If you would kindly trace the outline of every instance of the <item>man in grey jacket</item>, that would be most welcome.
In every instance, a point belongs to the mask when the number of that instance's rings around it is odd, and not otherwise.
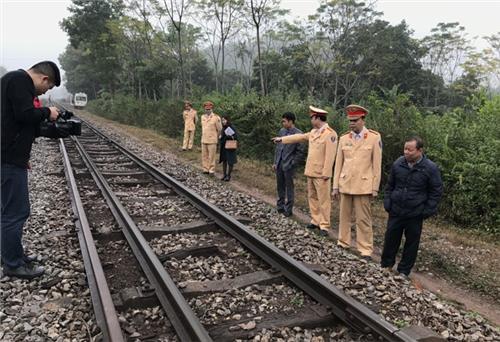
[[[277,211],[287,217],[292,216],[293,212],[294,194],[294,182],[293,180],[296,167],[299,164],[304,153],[304,146],[298,143],[290,144],[286,144],[278,143],[276,146],[273,166],[273,170],[276,172],[277,188],[278,195],[277,206]],[[283,128],[281,128],[278,134],[279,137],[302,133],[302,131],[295,127],[296,116],[291,112],[287,112],[282,115],[282,122]]]

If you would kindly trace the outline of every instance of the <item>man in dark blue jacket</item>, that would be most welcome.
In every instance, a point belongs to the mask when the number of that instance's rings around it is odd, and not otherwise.
[[[277,203],[277,211],[288,217],[293,214],[294,194],[294,175],[297,164],[299,163],[304,153],[304,148],[300,143],[286,144],[278,143],[275,150],[273,169],[276,173],[278,198]],[[283,128],[279,131],[278,136],[281,137],[296,134],[300,134],[303,132],[294,126],[296,118],[292,112],[283,113],[282,120]]]
[[[22,69],[6,73],[1,79],[1,214],[1,239],[0,249],[4,275],[30,279],[43,275],[44,269],[36,266],[32,263],[33,260],[24,254],[22,243],[23,226],[29,215],[30,209],[27,170],[33,141],[38,127],[43,120],[55,121],[59,114],[56,107],[34,107],[34,98],[43,94],[55,86],[59,86],[61,80],[59,70],[55,63],[48,61],[44,61],[36,64],[26,71]]]
[[[423,142],[421,138],[416,136],[410,138],[405,142],[404,155],[394,162],[385,191],[384,204],[385,209],[389,214],[381,263],[381,267],[392,269],[404,232],[405,242],[402,257],[397,268],[399,273],[408,276],[416,260],[421,234],[423,220],[435,214],[443,191],[443,186],[439,170],[436,164],[427,158],[423,153]]]

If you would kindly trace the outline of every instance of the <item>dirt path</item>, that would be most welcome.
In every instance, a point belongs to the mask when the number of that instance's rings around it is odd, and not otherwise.
[[[438,251],[439,256],[450,254],[447,258],[439,259],[439,262],[450,263],[450,273],[455,270],[461,262],[453,262],[456,258],[468,253],[474,254],[470,266],[474,267],[474,262],[481,262],[481,271],[492,269],[493,279],[496,279],[498,271],[497,267],[499,251],[497,245],[481,242],[466,244],[464,249],[464,239],[469,242],[473,239],[461,231],[457,233],[448,231],[442,232],[447,228],[436,227],[440,224],[433,223],[429,224],[426,220],[424,230],[431,231],[425,233],[427,243],[422,243],[421,248],[427,247],[434,252]],[[454,282],[435,275],[436,271],[429,271],[426,267],[422,267],[425,271],[419,273],[416,269],[411,273],[411,278],[416,288],[426,289],[446,300],[462,306],[466,310],[479,313],[496,326],[500,326],[500,303],[495,299],[496,293],[489,298],[466,288],[457,286]],[[274,207],[276,199],[268,193],[274,193],[274,180],[267,167],[263,167],[254,161],[241,161],[235,169],[234,176],[230,184],[237,191],[248,194]],[[179,152],[179,144],[176,140],[162,136],[152,131],[120,124],[92,115],[92,118],[112,126],[117,130],[151,145],[156,150],[173,153],[181,160],[201,170],[199,152],[196,147],[192,152]],[[293,218],[302,223],[309,223],[310,218],[307,213],[299,208],[306,208],[304,185],[300,183],[302,177],[297,176],[296,189],[297,204]],[[374,224],[375,246],[381,246],[381,237],[385,229],[386,215],[379,204],[374,206]],[[334,203],[332,221],[335,227],[338,220],[338,209]],[[376,247],[373,258],[377,264],[380,260],[380,249]],[[418,261],[424,265],[428,258],[422,250]],[[336,240],[338,232],[334,228],[331,233],[331,238]],[[216,172],[216,177],[222,178],[222,174]],[[476,249],[486,255],[476,254]],[[460,268],[461,272],[467,272],[466,268]],[[460,278],[460,274],[456,274],[455,278]],[[491,265],[484,266],[489,261]]]

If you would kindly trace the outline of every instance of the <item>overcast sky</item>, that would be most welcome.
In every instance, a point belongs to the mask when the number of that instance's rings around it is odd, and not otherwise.
[[[38,61],[47,59],[57,61],[59,54],[63,52],[68,42],[67,36],[61,29],[59,25],[62,19],[69,15],[67,8],[71,1],[67,0],[0,0],[0,64],[9,70],[21,68],[27,68]],[[458,21],[464,26],[470,37],[490,35],[500,31],[500,0],[480,1],[460,1],[402,0],[379,0],[377,4],[377,10],[384,12],[383,18],[395,25],[404,19],[415,32],[415,36],[420,38],[428,34],[437,23]],[[303,18],[314,13],[319,4],[319,0],[282,0],[282,7],[290,9],[292,16]],[[479,38],[474,44],[481,48],[487,44]]]

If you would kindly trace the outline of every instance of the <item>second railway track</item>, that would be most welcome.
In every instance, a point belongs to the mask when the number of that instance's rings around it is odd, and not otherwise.
[[[416,341],[432,335],[428,331],[411,328],[401,330],[341,291],[321,277],[322,268],[318,265],[306,265],[297,261],[261,237],[242,223],[207,201],[181,183],[140,158],[94,128],[85,124],[81,137],[61,141],[66,174],[71,190],[74,210],[95,312],[104,340],[115,341],[131,339],[158,341],[197,341],[250,339],[260,330],[284,327],[297,328],[318,328],[318,336],[339,336],[337,340],[363,340],[371,338],[392,341]],[[347,334],[343,326],[349,327]]]

